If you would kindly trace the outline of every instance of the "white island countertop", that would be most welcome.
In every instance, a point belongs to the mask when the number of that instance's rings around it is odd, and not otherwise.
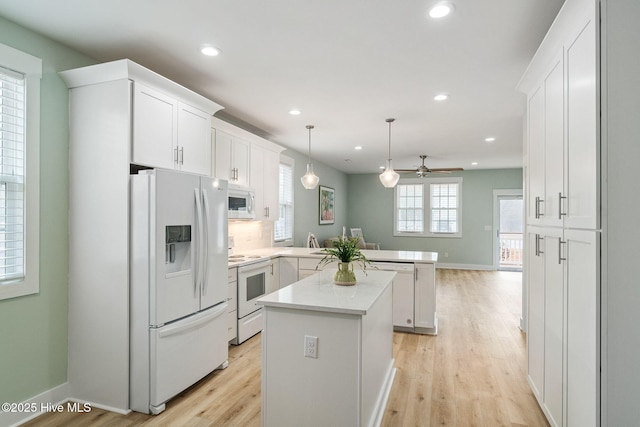
[[[336,269],[328,269],[312,275],[261,298],[257,300],[257,304],[269,307],[276,307],[357,315],[365,315],[395,278],[396,272],[367,270],[367,274],[360,270],[355,271],[357,279],[356,285],[348,286],[334,285],[333,279]]]

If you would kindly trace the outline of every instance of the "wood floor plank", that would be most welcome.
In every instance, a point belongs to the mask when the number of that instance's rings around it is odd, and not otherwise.
[[[526,376],[526,336],[519,328],[521,304],[521,277],[520,273],[437,269],[437,303],[439,322],[438,336],[430,336],[396,332],[393,341],[397,371],[382,422],[382,426],[460,426],[511,426],[528,427],[549,426],[527,383]],[[239,346],[230,346],[228,368],[211,374],[167,403],[167,410],[158,416],[135,413],[123,415],[97,409],[85,414],[63,413],[48,413],[24,425],[35,427],[68,427],[188,426],[193,427],[224,426],[260,427],[261,385],[261,336],[257,335]]]

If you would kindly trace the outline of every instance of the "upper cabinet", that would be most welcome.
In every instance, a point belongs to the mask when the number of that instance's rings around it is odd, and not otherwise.
[[[141,83],[134,82],[133,99],[133,124],[132,163],[185,171],[205,175],[211,175],[211,154],[210,115],[200,110]]]
[[[598,93],[596,85],[596,50],[595,13],[582,13],[565,23],[572,31],[566,31],[562,39],[547,39],[545,49],[539,50],[521,82],[520,87],[528,96],[526,163],[528,192],[527,215],[527,224],[584,229],[599,229],[599,142],[597,137],[598,109]]]
[[[131,135],[131,155],[130,162],[143,166],[173,169],[204,175],[211,175],[212,170],[211,157],[211,117],[221,106],[129,60],[120,60],[67,71],[61,73],[70,88],[96,84],[106,84],[113,81],[122,80],[129,80],[132,86],[128,100],[122,100],[132,106],[130,119]]]
[[[245,186],[249,185],[250,143],[240,138],[218,129],[213,129],[213,142],[215,153],[215,163],[214,175],[218,178],[227,180],[231,183]]]
[[[256,220],[262,220],[275,221],[279,219],[279,172],[280,154],[283,148],[265,139],[217,118],[213,117],[211,121],[213,140],[213,163],[215,167],[213,172],[216,177],[226,179],[231,183],[252,187],[255,193],[255,204]]]

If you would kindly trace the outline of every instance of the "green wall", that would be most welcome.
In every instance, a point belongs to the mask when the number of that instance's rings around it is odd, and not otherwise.
[[[458,172],[447,176],[463,176],[462,193],[462,238],[402,237],[393,237],[393,218],[394,190],[385,188],[381,185],[377,174],[348,175],[348,227],[362,227],[366,241],[380,243],[382,249],[399,250],[431,251],[439,253],[439,262],[449,264],[461,264],[469,266],[492,266],[493,232],[485,230],[486,225],[493,226],[493,189],[522,189],[522,169],[499,169]],[[448,252],[448,258],[444,258],[444,252]]]
[[[40,202],[40,290],[38,294],[0,301],[0,402],[19,402],[50,389],[67,381],[67,309],[68,263],[68,93],[66,85],[57,75],[58,71],[91,64],[95,61],[74,51],[0,17],[0,43],[7,45],[43,59],[43,76],[41,81]]]
[[[318,187],[312,190],[305,189],[299,180],[306,172],[308,157],[296,151],[288,149],[281,153],[294,159],[295,163],[293,180],[294,184],[294,246],[305,246],[308,233],[313,232],[322,247],[323,240],[327,238],[342,235],[342,226],[348,226],[347,222],[348,198],[348,177],[345,173],[312,159],[315,174],[319,176],[320,180]],[[331,225],[319,225],[319,185],[330,187],[335,190],[335,222]]]

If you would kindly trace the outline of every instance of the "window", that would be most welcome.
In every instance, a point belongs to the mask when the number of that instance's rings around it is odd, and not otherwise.
[[[41,60],[7,46],[0,44],[0,300],[39,292],[39,147],[40,81],[42,70]]]
[[[285,246],[293,244],[294,197],[293,196],[293,178],[294,160],[285,156],[281,156],[281,162],[279,168],[279,218],[274,225],[274,240],[276,245]]]
[[[461,237],[461,199],[462,177],[457,177],[445,178],[406,179],[399,182],[395,189],[395,202],[394,235],[398,236],[439,237]],[[428,230],[424,225],[428,224]]]

